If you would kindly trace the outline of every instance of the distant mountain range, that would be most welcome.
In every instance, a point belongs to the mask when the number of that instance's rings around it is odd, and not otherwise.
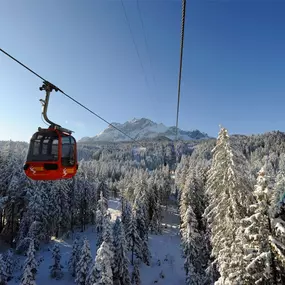
[[[176,137],[176,127],[168,127],[161,123],[159,124],[145,118],[135,119],[126,122],[122,124],[118,123],[111,123],[115,126],[131,137],[137,140],[148,140],[152,139],[157,140],[161,139],[170,140],[174,140]],[[108,128],[93,137],[84,137],[78,141],[80,142],[115,142],[130,141],[130,139],[111,126],[108,127]],[[178,128],[178,138],[181,140],[205,139],[210,138],[206,133],[203,133],[198,130],[190,131],[184,131]]]

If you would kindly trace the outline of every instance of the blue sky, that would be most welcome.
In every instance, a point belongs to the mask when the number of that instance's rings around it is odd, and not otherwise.
[[[175,125],[180,42],[181,0],[139,0],[149,48],[150,61],[145,44],[136,0],[124,0],[125,6],[144,67],[143,72],[131,37],[120,0],[52,0],[48,1],[30,0],[3,0],[0,6],[0,39],[1,47],[70,95],[109,121],[122,123],[133,118],[145,117],[166,125]],[[285,1],[187,0],[184,57],[179,127],[186,130],[198,129],[216,137],[220,123],[228,128],[229,132],[248,134],[276,130],[285,131],[285,59],[284,55],[285,45]],[[44,127],[41,117],[41,106],[39,100],[45,96],[38,88],[43,84],[40,80],[4,55],[0,53],[0,139],[27,140],[36,131],[38,126]],[[60,124],[75,131],[76,140],[86,136],[93,136],[104,129],[107,125],[59,93],[53,93],[50,100],[49,117]]]

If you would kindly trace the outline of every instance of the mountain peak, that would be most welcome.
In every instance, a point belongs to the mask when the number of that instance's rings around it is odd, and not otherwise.
[[[154,122],[149,119],[145,118],[134,118],[131,120],[126,122],[126,123],[130,123],[132,124],[136,123],[136,124],[140,123],[144,123],[148,122],[149,123],[153,123],[154,125]]]
[[[176,133],[176,129],[174,126],[170,127],[165,126],[163,123],[156,123],[149,119],[145,118],[134,118],[122,124],[115,122],[111,124],[115,126],[131,137],[137,140],[150,139],[156,139],[164,137],[167,139],[174,140]],[[91,138],[87,137],[82,138],[79,142],[90,142],[103,141],[110,142],[129,141],[131,140],[110,125],[104,130],[95,136]],[[198,130],[190,131],[184,131],[178,128],[178,138],[181,140],[185,140],[202,139],[209,138],[207,134],[203,133]]]

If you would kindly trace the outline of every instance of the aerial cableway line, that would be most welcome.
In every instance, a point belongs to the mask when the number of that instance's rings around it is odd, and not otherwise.
[[[180,52],[180,62],[179,67],[178,86],[177,103],[176,122],[176,142],[178,139],[178,128],[179,114],[180,100],[181,84],[182,74],[183,58],[184,40],[185,21],[186,7],[186,0],[182,0],[182,10],[181,29],[181,33]]]

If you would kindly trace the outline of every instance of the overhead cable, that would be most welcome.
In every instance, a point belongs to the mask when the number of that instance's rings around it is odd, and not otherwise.
[[[144,75],[146,84],[149,89],[149,87],[147,76],[142,62],[142,61],[137,44],[136,43],[133,32],[132,31],[131,25],[126,11],[125,5],[123,0],[121,0],[121,2],[123,9],[126,21],[128,25],[128,26],[131,36],[136,52],[137,55],[141,66],[142,71]]]
[[[137,7],[140,20],[144,36],[144,39],[147,53],[149,58],[150,64],[151,69],[153,74],[153,79],[156,86],[156,81],[154,72],[151,58],[150,54],[149,47],[146,34],[144,23],[143,19],[142,14],[139,3],[139,0],[135,1],[137,2]]]
[[[182,10],[181,29],[181,34],[180,53],[180,63],[179,67],[178,86],[177,107],[176,120],[176,140],[178,140],[178,126],[179,116],[180,98],[181,83],[182,73],[183,58],[184,40],[184,34],[185,22],[186,4],[186,0],[182,0]]]

